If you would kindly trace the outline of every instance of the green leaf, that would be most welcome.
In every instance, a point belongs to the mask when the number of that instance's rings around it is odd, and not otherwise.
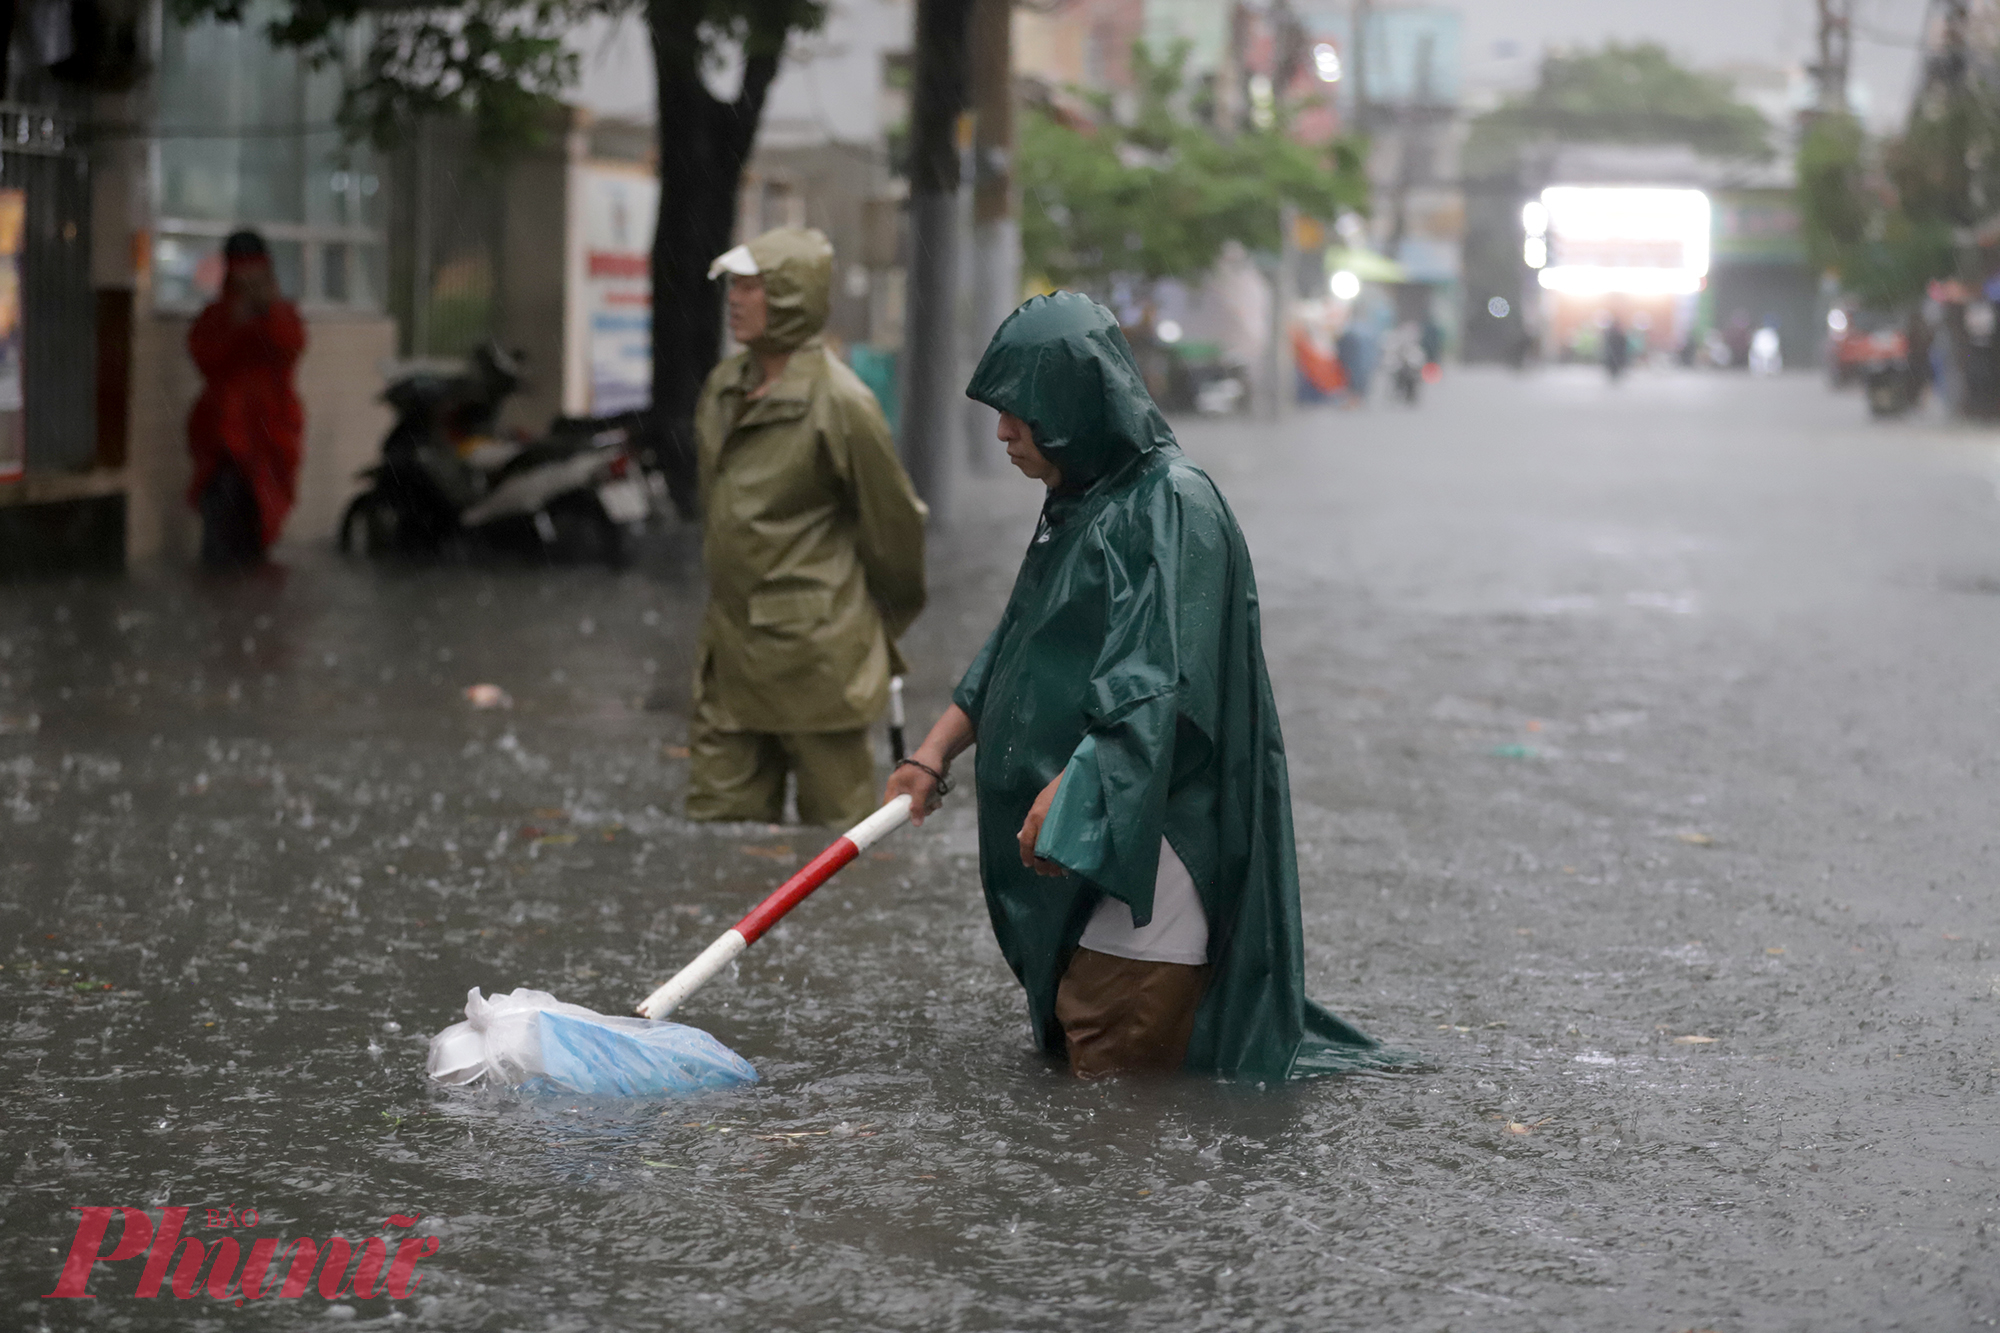
[[[1365,145],[1351,138],[1310,146],[1290,137],[1284,115],[1271,127],[1223,136],[1199,118],[1200,101],[1185,79],[1188,46],[1181,42],[1158,59],[1141,43],[1132,57],[1137,101],[1122,120],[1105,96],[1076,94],[1094,124],[1055,104],[1034,108],[1022,119],[1018,152],[1024,259],[1029,271],[1056,285],[1102,290],[1115,276],[1194,279],[1212,266],[1224,244],[1233,239],[1254,250],[1276,251],[1283,206],[1290,203],[1306,215],[1330,220],[1343,211],[1366,211]]]
[[[1523,146],[1539,142],[1684,144],[1707,156],[1767,161],[1774,157],[1768,122],[1757,109],[1736,99],[1726,79],[1689,70],[1675,63],[1663,46],[1645,42],[1628,45],[1612,42],[1598,51],[1546,56],[1535,88],[1472,120],[1465,152],[1466,164],[1475,171],[1488,171],[1510,164]]]
[[[339,67],[346,77],[339,119],[349,138],[391,148],[424,116],[442,113],[469,117],[481,147],[491,153],[534,144],[547,136],[559,99],[576,81],[580,63],[564,39],[576,26],[595,18],[641,14],[661,62],[692,79],[738,51],[751,56],[780,54],[792,34],[819,28],[827,15],[825,0],[627,0],[468,0],[453,4],[384,5],[375,0],[284,0],[272,7],[254,7],[246,0],[169,0],[169,14],[178,22],[242,23],[271,12],[263,28],[275,46],[297,50],[315,68]]]

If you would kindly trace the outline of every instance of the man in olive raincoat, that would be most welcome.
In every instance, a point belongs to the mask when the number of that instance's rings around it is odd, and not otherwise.
[[[890,677],[904,669],[895,642],[925,605],[923,507],[901,467],[879,404],[855,373],[826,351],[818,335],[827,317],[833,255],[817,230],[778,229],[720,256],[710,276],[728,275],[731,334],[747,348],[710,373],[697,408],[698,473],[709,596],[696,655],[687,811],[696,820],[781,820],[788,772],[795,776],[798,817],[810,823],[856,822],[874,808],[875,770],[866,730],[886,706]]]
[[[1002,324],[973,376],[968,396],[998,410],[1010,459],[1049,488],[1042,515],[1002,619],[960,682],[952,706],[887,788],[930,809],[952,757],[975,742],[981,871],[990,915],[1004,955],[1025,988],[1036,1041],[1082,1076],[1178,1068],[1262,1081],[1337,1070],[1365,1060],[1376,1045],[1304,994],[1300,905],[1284,749],[1261,648],[1257,597],[1248,549],[1229,508],[1206,474],[1186,460],[1150,397],[1114,316],[1081,294],[1033,297]]]

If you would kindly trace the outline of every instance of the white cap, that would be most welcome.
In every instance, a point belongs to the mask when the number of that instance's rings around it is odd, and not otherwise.
[[[715,259],[708,270],[708,278],[714,279],[726,274],[741,276],[757,276],[761,271],[746,245],[738,245]]]

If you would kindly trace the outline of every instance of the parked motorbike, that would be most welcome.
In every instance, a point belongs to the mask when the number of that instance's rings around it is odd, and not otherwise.
[[[1383,368],[1387,370],[1396,395],[1407,404],[1413,406],[1418,402],[1422,386],[1431,376],[1427,375],[1428,363],[1415,324],[1407,323],[1392,330],[1383,342]]]
[[[1890,418],[1902,415],[1917,406],[1921,385],[1920,376],[1913,371],[1906,334],[1901,329],[1881,328],[1865,337],[1864,354],[1854,358],[1870,414],[1874,418]]]
[[[398,416],[383,445],[381,462],[359,474],[369,485],[349,504],[339,527],[340,548],[369,555],[434,553],[475,542],[563,559],[623,563],[630,534],[642,528],[653,507],[648,481],[632,455],[633,426],[630,418],[559,418],[545,437],[531,442],[503,438],[494,429],[500,406],[524,384],[518,359],[491,343],[479,347],[463,367],[416,366],[394,379],[382,395]]]
[[[1864,390],[1871,417],[1890,418],[1901,416],[1915,407],[1918,400],[1917,380],[1903,358],[1887,359],[1869,364],[1864,372]]]
[[[1393,382],[1397,395],[1407,404],[1413,406],[1418,403],[1422,381],[1421,367],[1404,360],[1396,366],[1393,373]]]

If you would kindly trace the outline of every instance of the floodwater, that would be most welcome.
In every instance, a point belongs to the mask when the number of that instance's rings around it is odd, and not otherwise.
[[[622,1013],[825,841],[822,831],[681,821],[684,684],[697,602],[686,534],[666,536],[630,571],[370,568],[299,550],[284,578],[208,583],[170,571],[0,590],[0,1327],[130,1329],[406,1322],[450,1330],[752,1329],[1954,1330],[2000,1321],[2000,921],[1993,884],[1993,755],[2000,750],[2000,458],[1989,436],[1914,423],[1880,429],[1810,379],[1457,375],[1420,407],[1184,428],[1237,507],[1260,565],[1269,653],[1292,756],[1312,993],[1422,1063],[1275,1089],[1181,1081],[1080,1085],[1027,1049],[1021,1002],[982,917],[967,801],[854,865],[682,1012],[757,1064],[758,1086],[683,1102],[623,1103],[432,1088],[423,1075],[427,1035],[460,1017],[466,989],[529,986]],[[83,1206],[188,1207],[195,1238],[377,1236],[394,1213],[440,1243],[408,1298],[137,1299],[138,1261],[98,1267],[88,1301],[49,1301]],[[933,607],[912,637],[914,726],[921,730],[996,614],[1034,513],[1027,482],[968,481],[961,525],[937,546]],[[238,1231],[200,1228],[210,1209],[258,1213]],[[474,709],[463,689],[499,684],[512,707]]]

